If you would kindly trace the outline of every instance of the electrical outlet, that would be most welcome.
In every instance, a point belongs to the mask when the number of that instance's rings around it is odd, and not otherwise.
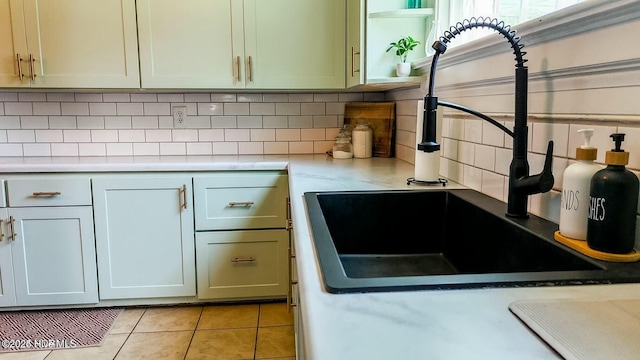
[[[187,110],[186,106],[176,106],[172,108],[173,119],[174,121],[174,128],[184,128],[186,127],[187,117]]]

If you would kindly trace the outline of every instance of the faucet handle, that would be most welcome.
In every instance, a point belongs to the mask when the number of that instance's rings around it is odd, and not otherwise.
[[[539,184],[541,192],[546,192],[550,191],[553,187],[554,183],[554,178],[552,173],[553,151],[554,145],[553,141],[549,141],[545,157],[545,160],[542,172],[540,174],[539,180]]]

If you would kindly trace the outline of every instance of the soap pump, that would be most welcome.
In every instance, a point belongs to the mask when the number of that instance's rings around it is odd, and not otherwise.
[[[563,175],[559,230],[562,235],[568,238],[583,241],[587,239],[587,223],[589,211],[589,197],[591,181],[594,174],[603,168],[594,162],[597,156],[597,149],[591,146],[590,141],[593,134],[593,129],[582,129],[577,131],[584,136],[584,143],[580,147],[576,148],[576,156],[577,162],[571,165],[566,168]]]
[[[615,144],[615,149],[607,152],[605,161],[608,167],[595,173],[591,181],[590,190],[590,200],[587,233],[587,243],[590,248],[604,252],[619,254],[628,254],[634,249],[636,220],[638,204],[639,181],[637,176],[625,168],[629,160],[629,154],[620,148],[626,134],[617,133],[610,136]]]

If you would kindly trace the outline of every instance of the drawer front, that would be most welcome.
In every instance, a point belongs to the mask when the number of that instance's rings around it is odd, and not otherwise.
[[[259,173],[235,172],[194,178],[195,223],[197,231],[212,230],[255,229],[286,228],[286,201],[288,194],[288,184],[286,175],[279,173]]]
[[[287,230],[256,230],[246,231],[201,232],[196,234],[197,274],[198,299],[240,299],[274,297],[285,297],[288,289],[287,246],[288,234]]]
[[[60,178],[50,177],[34,179],[22,178],[10,179],[6,181],[7,189],[8,206],[13,207],[36,206],[66,206],[91,205],[91,184],[89,178]]]

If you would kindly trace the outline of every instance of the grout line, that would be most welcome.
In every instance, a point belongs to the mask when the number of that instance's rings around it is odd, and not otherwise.
[[[262,304],[258,304],[258,320],[256,326],[256,330],[254,350],[254,354],[253,359],[256,359],[257,355],[258,337],[258,335],[260,327],[260,316],[261,312]]]
[[[113,359],[117,358],[121,351],[124,347],[130,338],[130,337],[134,332],[135,329],[140,322],[142,318],[145,314],[147,310],[147,308],[143,308],[143,311],[136,323],[132,328],[131,330],[127,335],[125,340],[120,347],[114,356]],[[125,306],[125,312],[127,308]],[[123,313],[119,314],[122,315],[122,314]]]

